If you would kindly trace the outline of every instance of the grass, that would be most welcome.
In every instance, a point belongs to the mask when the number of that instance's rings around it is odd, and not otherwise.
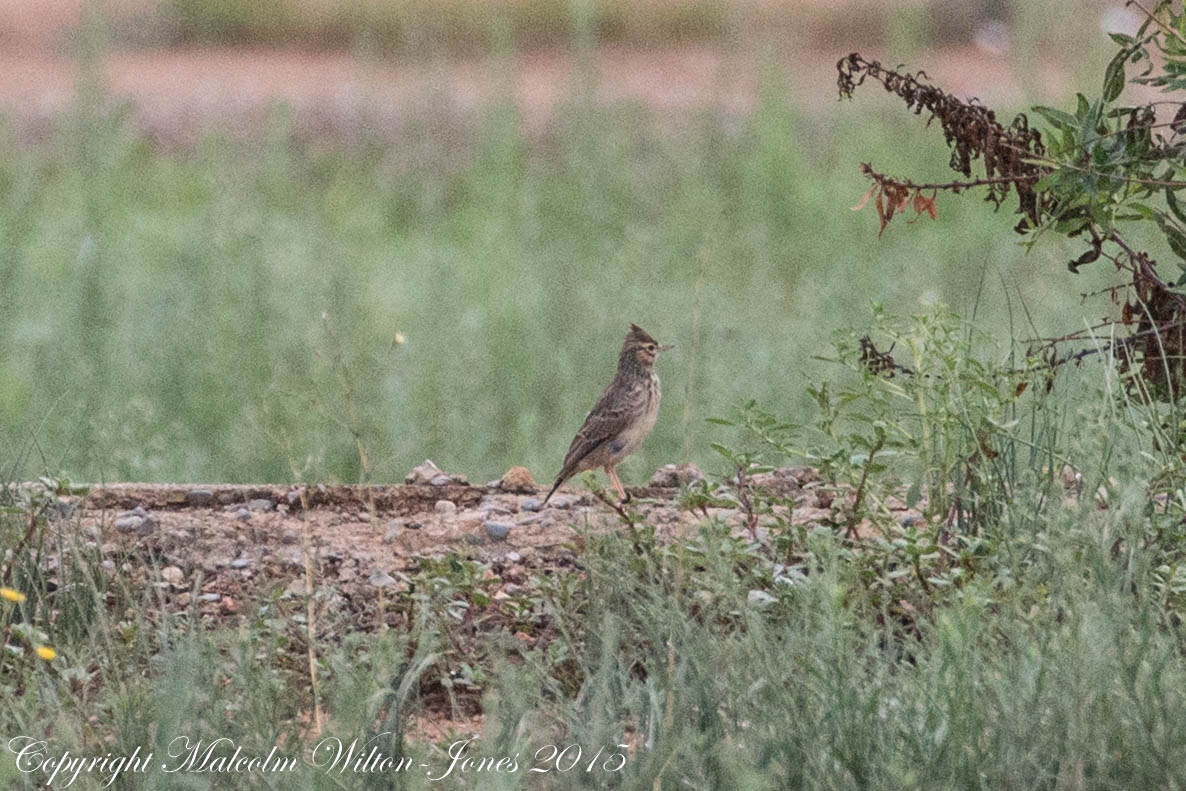
[[[677,349],[659,363],[666,395],[655,434],[625,468],[627,480],[643,481],[656,466],[685,456],[705,464],[712,435],[702,422],[748,397],[786,415],[810,409],[801,384],[828,369],[815,360],[835,329],[868,320],[871,300],[898,309],[937,300],[978,315],[999,336],[1028,333],[1017,304],[1023,297],[1040,330],[1063,329],[1099,306],[1079,306],[1078,293],[1094,288],[1096,274],[1062,275],[1064,251],[1054,242],[1025,257],[1008,230],[1011,220],[968,200],[941,201],[939,221],[892,228],[878,241],[874,214],[848,211],[867,187],[855,166],[867,158],[890,172],[919,172],[920,152],[932,151],[940,174],[941,142],[911,118],[848,103],[826,118],[793,110],[794,81],[771,67],[756,111],[738,120],[695,115],[678,135],[665,134],[645,110],[632,106],[562,108],[544,135],[529,137],[513,108],[488,106],[468,131],[442,134],[444,120],[426,108],[389,136],[343,145],[307,139],[280,107],[263,138],[231,139],[211,131],[193,150],[165,151],[133,133],[125,112],[82,114],[35,147],[10,140],[0,170],[0,277],[7,303],[0,317],[0,442],[11,478],[63,471],[75,480],[290,481],[292,458],[305,480],[359,480],[358,434],[366,446],[371,481],[397,480],[423,457],[482,481],[523,463],[541,480],[552,475],[568,441],[611,374],[627,323],[634,321]],[[350,409],[333,356],[352,373]]]
[[[1175,788],[1186,782],[1186,667],[1182,660],[1182,493],[1176,446],[1147,447],[1147,423],[1163,406],[1064,379],[1050,396],[1037,388],[1020,396],[998,368],[969,358],[956,319],[940,313],[882,327],[932,359],[948,378],[882,379],[861,370],[842,342],[831,385],[846,405],[811,429],[772,427],[755,414],[731,450],[783,461],[782,442],[806,441],[850,458],[869,427],[926,420],[934,444],[891,443],[902,463],[871,469],[869,486],[894,489],[938,448],[961,460],[930,486],[955,486],[957,519],[935,513],[922,531],[866,510],[882,538],[845,541],[843,511],[797,530],[766,509],[769,541],[755,543],[708,519],[688,538],[664,544],[642,520],[614,535],[586,537],[575,569],[537,570],[506,599],[494,599],[503,568],[455,557],[424,561],[392,601],[388,627],[366,626],[317,593],[321,731],[312,728],[301,601],[260,593],[241,602],[236,625],[211,623],[144,578],[135,554],[120,575],[101,570],[106,551],[52,514],[53,497],[6,498],[0,526],[11,545],[33,515],[42,542],[19,546],[8,568],[26,601],[0,604],[11,635],[44,630],[60,656],[47,664],[19,639],[3,664],[0,731],[49,739],[57,752],[129,754],[138,746],[164,758],[174,737],[231,739],[249,755],[305,756],[287,778],[306,788],[587,788]],[[327,752],[310,752],[321,739],[375,739],[387,754],[410,757],[418,769],[406,774],[326,771]],[[171,774],[125,773],[121,788],[275,786],[262,772]],[[411,715],[469,714],[479,702],[485,717],[476,733],[424,734]],[[456,770],[441,782],[462,740],[470,756],[515,759],[516,771]],[[1044,462],[1064,458],[1083,471],[1085,496],[1069,496]],[[39,781],[0,758],[0,787],[33,788]],[[986,436],[973,430],[1010,403],[1015,417]],[[914,408],[942,395],[952,408],[946,416]],[[108,775],[84,776],[79,787],[96,788]],[[1108,491],[1109,508],[1098,507],[1097,484]],[[741,490],[725,484],[715,496],[738,496]],[[759,510],[777,503],[758,491]],[[833,468],[837,483],[857,471]],[[829,444],[827,426],[846,425]],[[967,455],[987,445],[995,457]]]

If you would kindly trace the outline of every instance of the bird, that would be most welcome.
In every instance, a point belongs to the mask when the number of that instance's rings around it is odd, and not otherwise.
[[[643,329],[631,323],[620,352],[616,375],[588,415],[571,443],[560,472],[544,501],[545,505],[561,484],[575,474],[600,467],[605,470],[620,499],[624,501],[627,497],[614,467],[639,448],[656,423],[661,395],[659,379],[653,367],[659,353],[672,349],[672,345],[661,345]]]

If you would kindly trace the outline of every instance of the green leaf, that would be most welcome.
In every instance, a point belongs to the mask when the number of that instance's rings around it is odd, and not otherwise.
[[[1126,81],[1124,68],[1129,52],[1126,48],[1115,55],[1106,68],[1103,86],[1103,100],[1106,104],[1116,99],[1122,92]]]
[[[732,451],[726,447],[718,443],[711,443],[711,448],[724,457],[729,460],[734,460],[734,455]]]
[[[1060,130],[1068,130],[1077,126],[1077,120],[1069,114],[1063,111],[1053,108],[1039,105],[1032,108],[1033,111],[1040,115],[1053,126]]]
[[[1174,189],[1166,187],[1166,198],[1168,206],[1175,217],[1181,222],[1186,224],[1186,214],[1177,199]]]
[[[711,417],[705,419],[705,422],[712,424],[731,427],[735,426],[735,423],[729,420],[724,419],[720,418]]]
[[[1124,63],[1128,58],[1128,50],[1122,50],[1112,57],[1107,70],[1104,70],[1104,102],[1112,102],[1124,89]]]
[[[1157,212],[1157,218],[1158,224],[1165,235],[1171,249],[1180,259],[1186,260],[1186,232],[1184,232],[1162,212]]]
[[[1120,33],[1108,33],[1109,36],[1116,44],[1127,47],[1135,43],[1135,39],[1133,37]]]

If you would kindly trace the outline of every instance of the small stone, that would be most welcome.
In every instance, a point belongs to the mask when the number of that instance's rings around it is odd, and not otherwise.
[[[486,533],[491,539],[498,541],[505,540],[511,531],[512,525],[503,522],[491,521],[486,521],[484,525]]]
[[[439,467],[433,462],[427,459],[421,464],[414,468],[405,478],[405,483],[410,484],[422,484],[429,483],[443,474]]]
[[[380,588],[387,588],[393,586],[396,582],[395,578],[385,572],[380,570],[372,573],[368,578],[369,583],[374,586]]]
[[[434,506],[435,512],[443,516],[450,515],[456,512],[456,504],[449,500],[437,500]]]
[[[657,470],[647,485],[653,487],[674,488],[688,485],[704,479],[704,475],[696,465],[688,463],[679,465],[671,464],[665,465]]]
[[[161,570],[161,578],[166,582],[173,586],[180,586],[184,577],[182,570],[176,566],[167,566]]]
[[[371,518],[369,511],[360,511],[357,515],[357,520],[365,523],[370,522]]]
[[[787,499],[797,498],[802,492],[802,485],[791,469],[781,468],[768,473],[761,473],[751,476],[750,483],[754,486],[765,491],[778,498]]]
[[[572,495],[556,495],[549,501],[548,505],[553,508],[564,510],[570,509],[579,501],[579,497]]]
[[[465,533],[465,540],[468,544],[475,545],[481,545],[486,539],[481,535],[476,533]]]
[[[536,498],[527,498],[521,502],[520,506],[523,511],[538,511],[541,509],[542,505],[541,501]]]
[[[488,495],[482,498],[477,507],[477,511],[484,514],[494,513],[509,514],[513,512],[514,506],[512,502],[506,502],[506,500],[513,500],[513,498],[501,497]]]
[[[506,554],[505,560],[510,563],[518,563],[522,561],[522,556],[517,552],[513,551]]]
[[[182,593],[177,596],[177,604],[184,607],[189,605],[191,601],[191,595],[188,591]]]
[[[387,523],[387,528],[382,541],[387,544],[391,544],[397,540],[402,531],[402,527],[397,520],[392,520]]]
[[[748,591],[747,600],[747,604],[752,607],[759,609],[764,609],[775,603],[777,600],[774,596],[762,590],[756,589]]]
[[[437,475],[429,481],[429,485],[436,487],[446,486],[453,482],[453,479],[447,475]]]
[[[241,521],[249,521],[251,518],[251,513],[249,509],[244,507],[239,507],[236,512],[236,518]]]
[[[230,562],[230,567],[236,569],[243,569],[250,565],[250,560],[245,557],[239,557]]]
[[[264,498],[257,498],[249,501],[248,508],[252,511],[269,512],[275,510],[275,504],[272,500]]]
[[[289,507],[296,507],[301,503],[302,489],[293,488],[288,491],[285,496],[286,501]]]
[[[500,488],[505,491],[519,493],[527,493],[535,491],[535,483],[530,472],[526,467],[520,466],[513,466],[504,474],[500,482]]]
[[[106,559],[101,563],[101,567],[106,571],[110,572],[114,572],[116,567],[115,563],[110,559]]]
[[[281,537],[281,543],[288,545],[294,544],[299,540],[299,536],[296,530],[290,527],[286,527],[282,532]]]
[[[117,518],[114,522],[114,526],[117,531],[124,532],[134,532],[139,530],[146,520],[142,517],[135,515],[128,515]]]
[[[210,489],[194,489],[186,493],[185,500],[190,507],[204,507],[209,505],[213,502],[214,494]]]
[[[137,507],[133,509],[130,513],[136,516],[147,519],[149,515],[148,511],[142,506],[138,505]]]
[[[199,602],[204,603],[213,603],[221,601],[221,594],[217,593],[203,593],[198,598]]]

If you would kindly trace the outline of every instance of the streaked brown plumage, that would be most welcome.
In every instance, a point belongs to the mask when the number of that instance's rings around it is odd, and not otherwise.
[[[657,354],[673,347],[659,345],[650,335],[636,325],[631,324],[620,353],[616,376],[588,415],[583,425],[572,441],[561,470],[545,500],[545,505],[561,484],[575,474],[600,467],[606,471],[619,497],[624,500],[626,495],[615,469],[616,465],[636,450],[653,428],[657,418],[661,393],[659,380],[653,369]]]

